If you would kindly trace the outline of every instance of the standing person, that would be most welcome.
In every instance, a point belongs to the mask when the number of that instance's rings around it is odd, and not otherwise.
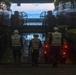
[[[38,34],[34,34],[34,38],[32,39],[31,40],[29,46],[29,51],[31,49],[32,62],[32,66],[38,66],[38,61],[39,53],[39,49],[40,49],[42,45],[41,46],[41,41],[42,40],[38,39]]]
[[[54,27],[54,32],[52,32],[51,40],[52,50],[53,63],[53,67],[57,67],[59,56],[60,51],[62,44],[62,34],[60,33],[58,28],[56,27]]]
[[[53,28],[56,24],[56,19],[54,15],[53,16],[52,11],[48,11],[46,17],[46,21],[47,19],[46,24],[47,22],[49,32],[53,31]]]
[[[21,52],[23,51],[21,51],[23,47],[22,38],[19,34],[19,31],[18,30],[14,30],[14,33],[11,37],[11,44],[13,52],[14,63],[18,63],[16,62],[21,63]],[[17,62],[17,60],[18,60],[18,61]]]
[[[22,16],[20,16],[18,11],[14,11],[14,15],[11,15],[11,21],[10,21],[12,26],[20,26],[24,24],[24,18],[23,20]]]
[[[14,15],[11,15],[11,25],[14,26],[20,26],[21,25],[21,21],[20,16],[18,11],[14,11]]]

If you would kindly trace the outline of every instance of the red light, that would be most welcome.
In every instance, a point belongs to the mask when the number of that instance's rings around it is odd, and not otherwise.
[[[44,46],[47,48],[49,48],[49,46],[47,45]]]
[[[64,48],[67,49],[68,47],[69,46],[65,45]]]
[[[64,55],[67,53],[65,52],[61,53]]]
[[[45,52],[44,50],[44,54],[47,54],[46,50]]]

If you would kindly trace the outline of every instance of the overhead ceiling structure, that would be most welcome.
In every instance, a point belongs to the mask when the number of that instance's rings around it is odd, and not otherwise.
[[[8,0],[11,1],[13,3],[53,3],[55,1],[53,0]]]

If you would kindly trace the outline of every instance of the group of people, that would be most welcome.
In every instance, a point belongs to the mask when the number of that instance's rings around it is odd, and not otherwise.
[[[53,66],[53,67],[57,67],[59,54],[60,49],[62,45],[62,34],[60,33],[58,28],[56,27],[54,27],[54,32],[51,33],[51,36],[49,41],[51,46],[52,46],[51,50],[52,48],[53,63],[52,62]],[[16,62],[17,54],[18,56],[18,63],[21,63],[21,51],[23,47],[22,37],[19,35],[19,31],[18,30],[14,30],[14,33],[11,37],[11,45],[13,53],[14,59],[15,64]],[[39,50],[42,46],[42,42],[41,41],[38,37],[38,34],[35,33],[34,36],[34,38],[30,40],[29,44],[28,49],[31,50],[32,64],[32,66],[38,66],[38,60],[39,54]]]

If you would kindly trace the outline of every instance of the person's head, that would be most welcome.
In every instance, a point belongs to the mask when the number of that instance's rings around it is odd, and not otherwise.
[[[59,31],[58,27],[54,27],[54,31]]]
[[[52,11],[48,11],[48,13],[47,11],[48,15],[52,15]]]
[[[32,36],[37,37],[38,37],[38,34],[36,33]]]
[[[13,34],[14,33],[15,34],[19,34],[19,31],[18,30],[14,30]]]
[[[19,15],[19,12],[18,11],[14,11],[15,16],[16,15]]]

